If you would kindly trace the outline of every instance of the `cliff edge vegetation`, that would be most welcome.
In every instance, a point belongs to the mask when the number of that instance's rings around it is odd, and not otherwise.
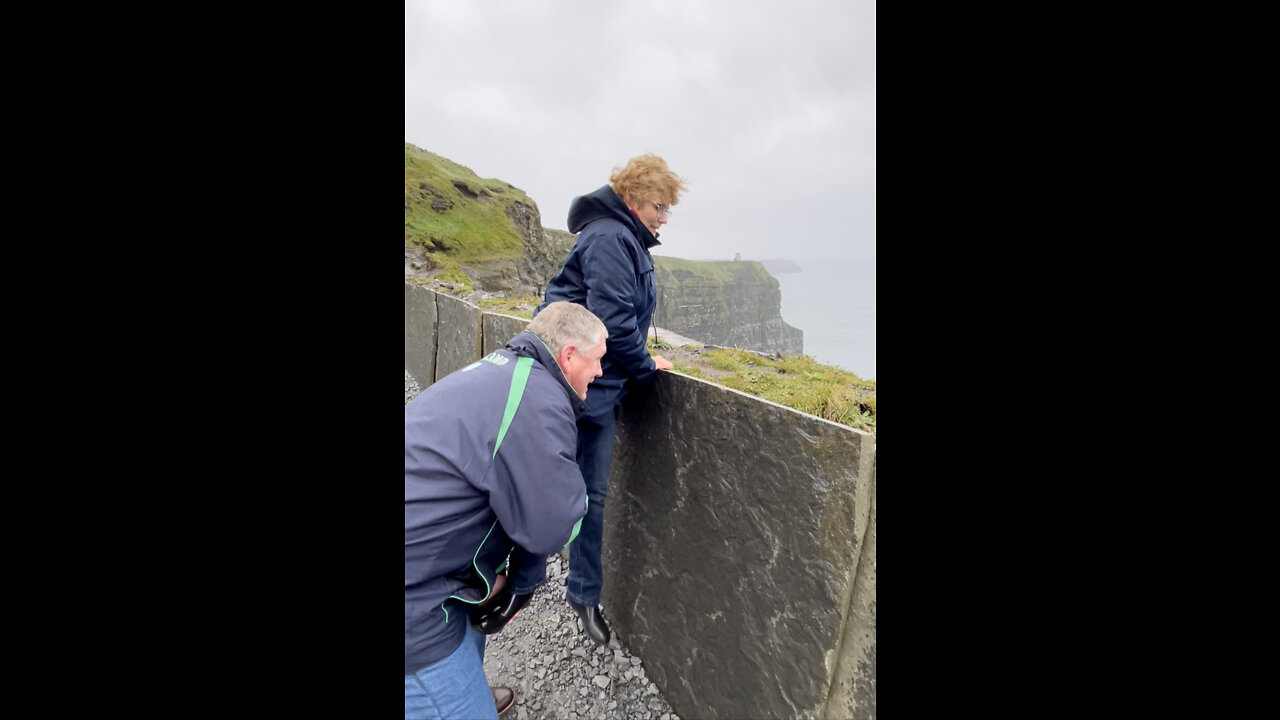
[[[573,234],[544,228],[536,205],[525,192],[502,180],[480,178],[471,169],[406,142],[405,149],[405,276],[407,281],[441,281],[455,287],[516,295],[540,293],[548,278],[555,273],[574,242]]]
[[[695,343],[676,346],[659,338],[649,337],[648,345],[651,355],[661,355],[672,361],[676,372],[734,389],[806,413],[876,435],[876,380],[865,380],[856,374],[838,367],[821,364],[808,355],[768,355],[746,349],[719,347]],[[542,300],[536,297],[480,297],[475,292],[468,300],[484,310],[531,320],[533,310]],[[447,290],[436,287],[437,291],[449,294]]]
[[[428,253],[439,253],[461,262],[485,262],[518,258],[524,253],[523,243],[508,216],[509,206],[519,203],[533,209],[534,203],[524,192],[507,183],[494,179],[481,179],[474,172],[447,159],[405,143],[405,248],[418,246]]]

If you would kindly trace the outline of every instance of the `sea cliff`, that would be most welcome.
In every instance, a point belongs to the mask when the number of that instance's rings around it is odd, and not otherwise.
[[[708,344],[747,349],[772,354],[803,355],[803,331],[786,323],[780,316],[781,296],[779,283],[759,261],[694,261],[655,255],[655,279],[658,290],[658,300],[654,316],[654,324]]]

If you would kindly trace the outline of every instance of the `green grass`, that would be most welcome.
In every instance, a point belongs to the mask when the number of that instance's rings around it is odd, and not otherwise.
[[[765,357],[749,351],[734,349],[718,349],[701,352],[701,359],[711,367],[726,373],[709,381],[841,424],[876,434],[876,382],[836,367],[819,364],[811,356],[784,356],[780,359]],[[686,366],[676,366],[677,371],[703,378],[701,371],[694,375]]]
[[[541,303],[542,298],[531,296],[509,298],[495,298],[481,299],[477,304],[481,309],[528,320],[532,320],[532,311]]]
[[[471,293],[474,289],[472,278],[460,267],[456,260],[439,255],[428,256],[435,261],[433,268],[444,268],[430,278],[406,278],[405,282],[447,293],[461,298]],[[439,287],[436,283],[449,283],[452,287]]]
[[[677,372],[701,379],[706,379],[703,374],[702,369],[696,366],[687,365],[681,362],[673,362],[673,369]]]
[[[524,192],[500,180],[480,178],[472,171],[445,158],[405,143],[405,247],[420,246],[427,252],[441,253],[459,262],[488,262],[519,257],[524,253],[523,242],[508,214],[519,203],[531,209],[536,207]]]

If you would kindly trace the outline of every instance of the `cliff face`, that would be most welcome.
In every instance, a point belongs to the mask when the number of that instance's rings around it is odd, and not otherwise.
[[[524,254],[515,259],[478,264],[462,264],[463,269],[473,280],[477,289],[492,293],[504,292],[514,296],[541,296],[549,279],[559,270],[573,245],[576,236],[566,231],[544,228],[537,224],[541,219],[535,207],[529,217],[512,219],[523,242]]]
[[[803,331],[786,323],[780,316],[781,295],[778,281],[757,261],[693,261],[654,255],[658,299],[653,324],[707,344],[742,348],[766,353],[803,354]]]

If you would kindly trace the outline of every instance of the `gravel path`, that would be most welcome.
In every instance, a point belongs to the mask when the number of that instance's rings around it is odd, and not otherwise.
[[[681,720],[646,675],[642,662],[619,643],[616,634],[605,647],[592,643],[581,630],[579,619],[563,599],[567,573],[567,551],[549,557],[546,583],[536,592],[533,599],[503,631],[488,638],[484,666],[490,685],[506,685],[515,692],[516,706],[503,720]],[[405,404],[421,392],[414,378],[406,371]],[[609,607],[604,607],[605,618],[609,617]]]

